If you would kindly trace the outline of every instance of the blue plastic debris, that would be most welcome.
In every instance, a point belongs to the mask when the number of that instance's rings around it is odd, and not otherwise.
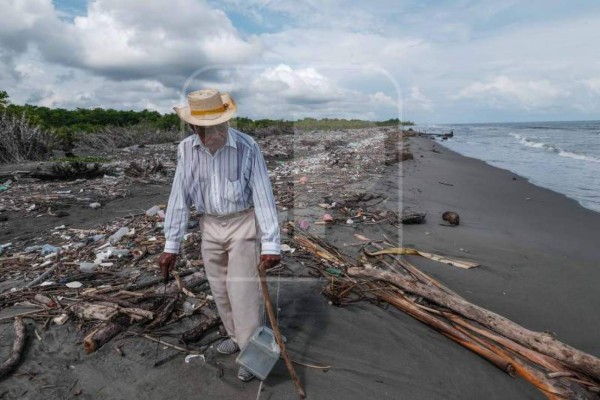
[[[46,244],[41,247],[41,253],[42,255],[46,255],[54,253],[58,253],[60,250],[60,248],[52,245]]]

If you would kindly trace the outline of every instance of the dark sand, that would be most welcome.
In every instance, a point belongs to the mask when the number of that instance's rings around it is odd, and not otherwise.
[[[479,269],[463,270],[414,257],[410,260],[471,301],[504,315],[531,329],[555,332],[560,340],[600,357],[600,312],[599,270],[600,250],[597,238],[600,214],[585,209],[564,196],[532,185],[511,173],[459,155],[436,144],[439,154],[430,151],[434,142],[428,139],[410,138],[415,161],[408,161],[375,184],[374,189],[391,197],[386,206],[392,209],[405,207],[429,213],[425,225],[404,226],[401,232],[385,224],[353,227],[339,226],[326,231],[325,238],[340,246],[355,241],[351,234],[358,232],[376,240],[384,234],[400,241],[405,245],[440,254],[478,261],[483,265]],[[391,308],[386,310],[369,304],[358,304],[344,308],[331,307],[319,293],[324,282],[315,280],[282,281],[280,291],[280,323],[294,357],[309,362],[333,365],[329,372],[296,367],[310,399],[543,399],[543,395],[523,380],[509,377],[481,358],[413,319]],[[75,326],[67,325],[40,332],[44,340],[30,339],[24,361],[17,374],[0,382],[0,398],[63,399],[255,399],[259,382],[244,384],[236,379],[234,357],[216,356],[225,368],[225,377],[217,378],[214,370],[195,358],[187,365],[180,355],[153,369],[155,345],[138,339],[115,340],[92,355],[84,354]],[[265,383],[261,399],[292,399],[297,397],[281,361]],[[442,211],[452,210],[460,213],[462,225],[455,228],[440,226]],[[136,206],[144,208],[160,201],[139,198]],[[110,216],[106,208],[103,213],[108,221],[121,214],[114,208]],[[121,342],[125,357],[119,357],[112,347]],[[172,355],[174,351],[161,349],[159,359]],[[122,207],[129,210],[132,203],[128,201]]]

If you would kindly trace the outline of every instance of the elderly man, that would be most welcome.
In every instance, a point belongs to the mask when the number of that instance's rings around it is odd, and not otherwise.
[[[201,249],[205,270],[218,311],[229,337],[218,345],[217,350],[223,354],[233,354],[243,347],[260,324],[260,312],[261,296],[257,265],[260,259],[268,269],[278,264],[280,260],[280,235],[273,193],[264,159],[256,142],[249,136],[229,127],[228,120],[236,113],[236,104],[228,94],[222,94],[213,89],[194,91],[188,95],[188,105],[174,108],[181,120],[191,125],[194,134],[187,137],[178,146],[176,173],[168,203],[164,228],[166,243],[160,259],[160,266],[165,277],[174,266],[182,238],[187,228],[190,206],[194,203],[199,214],[203,214],[200,220],[200,228],[202,236]],[[243,381],[249,381],[254,377],[246,368],[240,367],[237,377]]]

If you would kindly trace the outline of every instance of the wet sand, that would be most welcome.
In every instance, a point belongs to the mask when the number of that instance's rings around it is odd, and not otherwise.
[[[600,329],[600,294],[598,290],[600,250],[596,240],[600,214],[585,209],[564,196],[535,186],[509,172],[457,154],[435,143],[438,153],[430,151],[435,142],[422,138],[409,138],[415,159],[390,167],[390,171],[371,188],[390,197],[385,207],[395,210],[405,208],[427,212],[426,224],[405,226],[399,231],[388,224],[345,226],[335,226],[323,231],[323,236],[350,254],[357,249],[342,244],[353,242],[352,233],[360,233],[373,239],[380,239],[384,235],[405,245],[439,254],[469,259],[483,264],[479,269],[463,270],[411,256],[411,261],[469,300],[503,315],[531,329],[555,332],[560,340],[598,356],[600,351],[597,333]],[[543,395],[523,380],[511,378],[481,358],[413,319],[391,308],[385,309],[364,302],[340,309],[329,305],[319,293],[325,281],[298,279],[282,280],[280,288],[280,324],[293,357],[306,362],[331,365],[332,369],[325,372],[298,366],[297,370],[310,399],[543,399]],[[30,337],[23,363],[16,374],[0,382],[0,398],[155,399],[170,398],[255,399],[259,382],[240,383],[235,376],[234,356],[208,356],[224,366],[225,376],[218,379],[214,369],[195,358],[187,365],[180,355],[154,368],[155,344],[137,339],[116,339],[90,356],[84,353],[76,326],[66,325],[43,332],[38,326],[42,341]],[[292,399],[297,397],[281,361],[264,384],[261,399]],[[441,213],[448,210],[458,211],[462,219],[460,227],[441,226]],[[162,360],[175,352],[161,348],[158,358]],[[113,348],[121,343],[125,357],[120,357]],[[113,209],[115,218],[132,204],[129,200],[122,210]],[[290,258],[293,269],[300,271],[301,266]],[[271,287],[274,299],[277,286],[274,278]]]

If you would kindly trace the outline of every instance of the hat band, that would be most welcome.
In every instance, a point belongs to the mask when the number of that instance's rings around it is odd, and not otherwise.
[[[214,109],[204,110],[192,110],[190,111],[191,115],[198,116],[209,115],[221,113],[225,112],[227,108],[228,104],[226,103],[219,107]]]

